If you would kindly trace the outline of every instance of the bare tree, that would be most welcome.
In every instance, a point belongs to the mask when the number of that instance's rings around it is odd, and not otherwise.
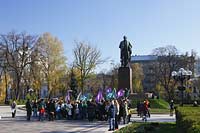
[[[102,64],[104,62],[101,58],[101,54],[100,49],[99,51],[96,47],[92,47],[90,44],[83,42],[76,42],[75,41],[76,45],[73,51],[75,59],[74,61],[74,65],[78,70],[80,73],[80,77],[81,87],[82,93],[84,90],[85,81],[91,73],[95,69],[97,65]]]
[[[174,95],[174,88],[172,86],[173,80],[171,74],[172,71],[176,70],[177,65],[177,61],[178,51],[175,46],[172,46],[171,45],[164,47],[160,47],[153,50],[153,54],[158,56],[158,61],[154,64],[154,68],[155,74],[157,78],[157,83],[160,83],[164,88],[167,94],[167,99],[169,100],[173,99]]]
[[[178,51],[175,46],[169,45],[165,47],[160,47],[153,50],[153,55],[157,55],[158,57],[158,61],[154,64],[154,68],[155,74],[157,78],[157,83],[160,83],[164,88],[167,94],[168,101],[174,98],[174,93],[176,82],[174,82],[173,78],[171,75],[172,71],[177,70],[182,67],[188,69],[194,65],[194,59],[193,61],[194,56],[193,55],[189,56],[188,54],[182,55],[178,55]]]
[[[33,62],[33,61],[31,58],[31,54],[35,47],[34,46],[37,39],[37,37],[35,36],[29,35],[25,33],[20,33],[10,32],[10,33],[3,35],[2,33],[0,36],[0,42],[1,48],[3,48],[5,50],[5,54],[6,62],[8,66],[9,70],[10,70],[13,72],[14,76],[13,75],[16,86],[15,91],[15,98],[18,99],[20,98],[22,92],[22,88],[20,86],[22,82],[22,76],[23,78],[25,68]]]

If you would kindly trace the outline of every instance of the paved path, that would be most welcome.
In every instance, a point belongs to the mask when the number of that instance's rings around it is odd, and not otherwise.
[[[11,109],[10,106],[0,106],[0,116],[3,117],[12,117]],[[17,109],[17,114],[16,112],[17,116],[25,116],[26,114],[27,113],[23,110]],[[17,107],[22,107],[20,105]],[[23,104],[22,106],[24,106]]]
[[[169,114],[151,114],[151,117],[149,118],[147,118],[147,122],[175,122],[176,121],[175,116],[176,115],[172,116],[169,116]],[[143,118],[138,117],[135,113],[133,116],[132,114],[131,121],[134,122],[143,122],[142,119]]]
[[[41,122],[39,121],[32,121],[28,122],[24,120],[1,120],[0,123],[0,133],[7,133],[29,133],[27,132],[36,133],[70,133],[89,132],[107,132],[108,127],[107,122],[94,122],[90,123],[86,121],[82,122],[78,121],[67,121],[63,120],[50,122],[48,121]]]
[[[47,121],[42,121],[44,122],[37,121],[37,119],[33,119],[29,122],[26,121],[26,112],[22,110],[17,110],[16,118],[11,118],[11,112],[10,107],[6,106],[0,106],[0,116],[3,116],[0,120],[0,133],[25,133],[29,132],[34,133],[71,133],[88,132],[88,133],[92,132],[99,133],[108,132],[108,122],[103,122],[96,121],[94,122],[82,121],[70,120],[72,121],[66,120],[59,120],[51,122]],[[175,121],[175,117],[171,117],[168,115],[151,115],[151,119],[149,117],[147,121],[152,122],[170,122]],[[131,121],[142,122],[142,118],[139,117],[135,115],[133,115],[131,119]],[[126,125],[119,125],[120,128]]]
[[[108,129],[108,122],[102,122],[98,121],[90,122],[86,121],[66,120],[46,121],[41,122],[36,119],[32,119],[30,122],[26,121],[26,111],[17,109],[16,118],[11,118],[11,110],[9,106],[0,106],[0,116],[2,116],[2,118],[0,120],[0,133],[25,133],[29,132],[34,133],[77,133],[81,132],[96,133],[106,133]],[[122,127],[126,125],[121,125],[118,127]]]

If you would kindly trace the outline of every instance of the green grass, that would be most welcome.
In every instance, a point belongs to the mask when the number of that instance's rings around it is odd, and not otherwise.
[[[171,110],[167,109],[162,109],[154,108],[152,109],[151,107],[150,112],[152,114],[169,114],[169,111]],[[133,114],[137,114],[137,111],[135,110],[132,111]]]
[[[177,131],[176,127],[176,123],[174,122],[170,122],[172,123],[166,122],[168,123],[132,123],[132,124],[122,128],[119,130],[114,133],[176,133]]]
[[[150,103],[150,113],[155,114],[168,114],[169,112],[169,103],[162,99],[148,99]],[[131,103],[132,103],[132,108],[136,108],[137,107],[137,103],[140,102],[144,101],[142,100],[144,99],[140,100],[142,99],[133,99]],[[137,113],[135,109],[133,112],[133,113]]]
[[[151,108],[157,108],[164,109],[168,109],[169,107],[169,103],[162,99],[151,99],[149,100],[150,102]]]
[[[169,103],[162,99],[148,99],[150,103],[151,108],[168,109],[169,107]],[[137,107],[137,103],[140,102],[144,101],[144,99],[133,99],[131,103],[132,103],[132,107],[135,108]]]
[[[153,114],[169,114],[170,112],[170,110],[168,109],[162,109],[156,108],[152,108],[151,110],[150,108],[150,113]]]

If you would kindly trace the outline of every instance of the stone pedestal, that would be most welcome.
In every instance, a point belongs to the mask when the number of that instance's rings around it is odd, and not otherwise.
[[[126,89],[124,88],[130,89],[130,93],[132,94],[133,93],[132,86],[132,69],[129,67],[120,67],[118,70],[118,89]]]

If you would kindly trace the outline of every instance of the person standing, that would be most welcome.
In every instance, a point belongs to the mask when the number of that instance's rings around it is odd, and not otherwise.
[[[54,121],[55,115],[55,110],[56,110],[54,101],[51,99],[49,105],[49,121]]]
[[[67,117],[70,121],[72,118],[72,112],[73,106],[72,106],[70,101],[68,101],[67,107],[68,117]]]
[[[130,99],[127,99],[128,107],[128,112],[127,119],[127,123],[129,123],[131,118],[131,110],[130,112],[131,108],[131,104],[129,100]]]
[[[141,104],[139,100],[137,103],[137,107],[136,112],[137,110],[137,116],[140,116],[140,112],[141,114],[140,109]]]
[[[75,120],[78,120],[80,117],[79,118],[80,112],[78,105],[80,103],[76,102],[75,105]]]
[[[87,105],[86,101],[83,101],[82,104],[82,119],[86,119],[87,117]]]
[[[44,119],[45,108],[45,104],[43,99],[40,99],[39,106],[38,104],[39,117],[39,121],[43,121]]]
[[[147,111],[148,116],[150,119],[150,102],[146,99],[144,102],[145,107]]]
[[[16,100],[14,100],[11,105],[12,118],[14,118],[16,115],[16,111],[17,105],[15,101]]]
[[[114,100],[112,100],[108,111],[109,117],[109,130],[107,131],[114,131],[115,129],[115,118],[116,112],[116,108],[114,104]]]
[[[95,111],[96,107],[94,103],[92,102],[94,101],[88,101],[87,106],[88,104],[87,108],[88,118],[89,122],[93,121],[95,117]]]
[[[29,98],[26,103],[26,107],[27,115],[27,120],[30,121],[30,119],[32,112],[32,108]]]
[[[128,104],[126,99],[124,100],[123,101],[123,106],[122,104],[123,108],[123,124],[127,124],[127,120],[128,112]]]
[[[170,116],[173,116],[174,108],[174,103],[172,99],[170,102]]]
[[[147,117],[148,107],[146,103],[146,101],[143,102],[142,111],[142,121],[146,121],[145,122],[147,121]]]
[[[56,117],[59,121],[61,118],[61,104],[59,100],[55,105],[56,109],[55,107],[56,111]]]
[[[83,103],[80,99],[80,102],[78,104],[79,114],[79,118],[82,119],[83,119]]]
[[[37,113],[38,109],[37,100],[35,99],[33,103],[33,107],[32,105],[33,111],[33,117],[37,117]]]
[[[118,125],[119,117],[119,107],[120,109],[118,101],[116,100],[115,99],[114,103],[116,111],[115,112],[115,129],[118,129]]]

